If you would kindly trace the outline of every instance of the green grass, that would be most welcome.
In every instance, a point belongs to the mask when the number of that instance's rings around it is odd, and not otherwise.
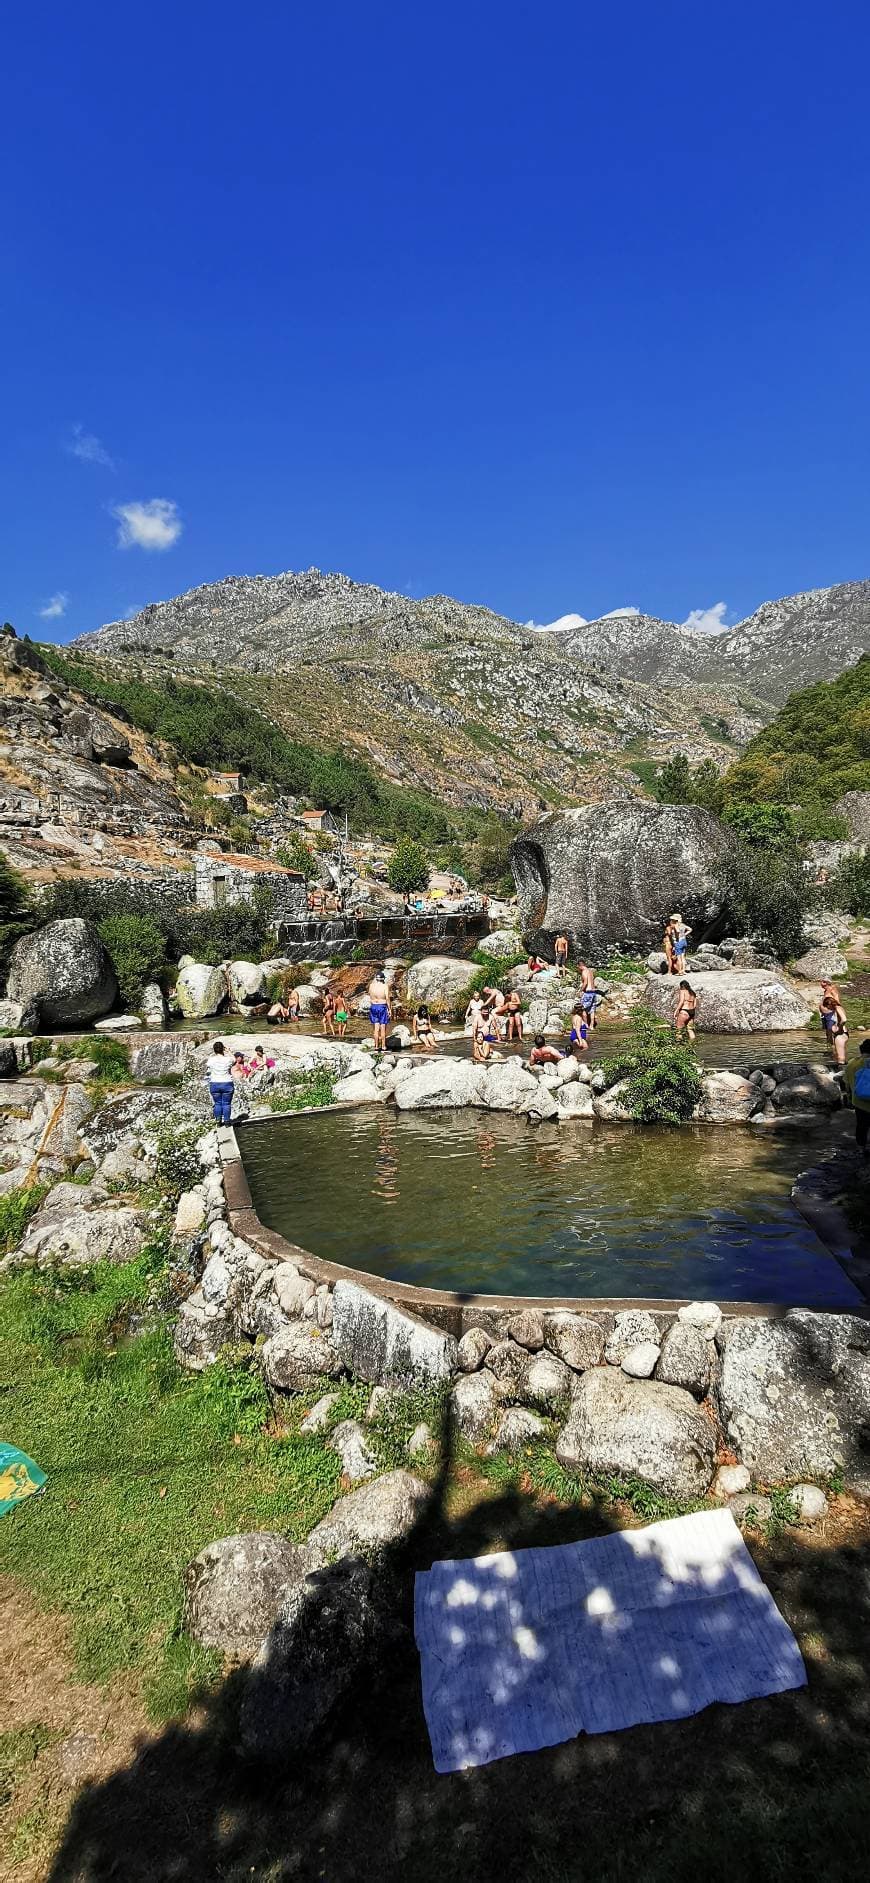
[[[129,1050],[120,1040],[99,1035],[88,1036],[74,1040],[35,1038],[32,1043],[32,1060],[34,1068],[38,1068],[39,1054],[49,1056],[61,1062],[61,1066],[77,1061],[93,1061],[98,1069],[93,1083],[109,1086],[127,1082],[130,1077]],[[58,1081],[63,1077],[60,1069],[40,1076]]]
[[[647,760],[637,760],[628,767],[629,771],[637,778],[647,791],[654,795],[655,785],[659,768],[657,761],[651,759]]]
[[[216,1536],[257,1528],[276,1529],[300,1540],[331,1506],[339,1490],[340,1460],[312,1435],[269,1436],[269,1402],[258,1374],[221,1365],[201,1375],[184,1375],[175,1363],[165,1322],[131,1339],[123,1334],[131,1311],[160,1298],[165,1250],[157,1241],[133,1265],[105,1266],[69,1279],[30,1273],[12,1277],[0,1287],[0,1377],[3,1381],[3,1430],[49,1474],[45,1490],[5,1518],[0,1535],[0,1569],[20,1577],[43,1605],[66,1612],[72,1623],[76,1671],[85,1680],[101,1681],[127,1666],[138,1668],[151,1716],[163,1719],[183,1709],[192,1691],[216,1678],[218,1661],[181,1637],[182,1569],[193,1554]]]
[[[267,1101],[272,1112],[278,1114],[294,1112],[314,1107],[323,1107],[334,1103],[336,1075],[325,1065],[297,1076],[291,1084],[271,1094]]]
[[[21,1187],[0,1197],[0,1257],[18,1248],[29,1224],[39,1207],[49,1188],[48,1184],[34,1184],[27,1187]]]
[[[57,1735],[48,1727],[41,1724],[33,1724],[0,1734],[0,1811],[4,1810],[11,1800],[15,1789],[21,1778],[34,1763],[42,1751],[53,1742]]]

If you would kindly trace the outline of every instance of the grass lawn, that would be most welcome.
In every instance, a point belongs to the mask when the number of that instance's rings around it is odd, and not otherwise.
[[[733,1709],[719,1706],[686,1723],[588,1739],[448,1779],[434,1774],[420,1708],[418,1667],[411,1636],[363,1680],[304,1762],[276,1775],[252,1771],[234,1758],[235,1719],[241,1679],[180,1634],[182,1571],[190,1556],[215,1536],[268,1527],[301,1539],[340,1493],[339,1462],[320,1437],[299,1434],[300,1404],[279,1424],[258,1375],[239,1363],[192,1376],[178,1372],[160,1311],[167,1248],[160,1234],[136,1264],[66,1279],[25,1273],[0,1282],[0,1429],[47,1470],[48,1487],[0,1523],[0,1574],[6,1677],[0,1693],[0,1876],[4,1883],[91,1883],[114,1876],[131,1883],[355,1878],[484,1879],[673,1878],[784,1877],[809,1867],[827,1878],[851,1877],[863,1856],[868,1742],[867,1625],[870,1602],[870,1515],[849,1497],[836,1497],[822,1534],[798,1535],[777,1525],[754,1546],[766,1578],[799,1637],[811,1675],[808,1691]],[[485,1464],[460,1448],[437,1480],[434,1510],[413,1546],[413,1560],[588,1536],[671,1511],[640,1484],[591,1485],[568,1477],[542,1449]],[[372,1431],[382,1465],[404,1464],[407,1436],[421,1418],[437,1419],[437,1403],[415,1394]],[[86,1736],[91,1787],[64,1772],[70,1735]],[[344,1388],[339,1413],[360,1416],[369,1389]]]

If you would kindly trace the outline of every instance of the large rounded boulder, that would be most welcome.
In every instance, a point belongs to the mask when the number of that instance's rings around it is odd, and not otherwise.
[[[84,919],[72,917],[53,921],[18,941],[12,951],[7,983],[8,997],[26,1007],[38,1006],[43,1029],[87,1024],[109,1012],[117,1000],[118,988],[114,967],[94,925]]]
[[[410,1008],[424,1002],[437,1014],[451,1010],[458,999],[464,994],[479,971],[478,965],[472,961],[445,955],[429,955],[409,967],[405,980],[405,997]]]
[[[520,925],[529,947],[551,952],[554,935],[564,931],[578,952],[596,957],[609,947],[644,954],[661,941],[664,923],[677,910],[691,927],[695,944],[714,930],[723,913],[724,897],[720,884],[730,839],[717,818],[699,807],[663,805],[629,800],[549,812],[511,845],[511,865],[518,892]]]

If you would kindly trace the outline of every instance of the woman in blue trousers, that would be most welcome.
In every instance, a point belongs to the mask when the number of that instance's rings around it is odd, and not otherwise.
[[[229,1125],[234,1087],[232,1072],[232,1063],[222,1041],[215,1041],[211,1055],[206,1064],[206,1074],[213,1106],[213,1114],[215,1121],[222,1125]]]

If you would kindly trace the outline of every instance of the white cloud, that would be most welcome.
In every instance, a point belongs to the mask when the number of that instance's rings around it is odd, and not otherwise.
[[[144,502],[132,502],[115,507],[113,513],[119,523],[118,546],[122,548],[137,546],[150,551],[166,551],[180,538],[183,526],[176,503],[165,498],[155,498]]]
[[[116,468],[113,458],[97,436],[85,431],[81,425],[74,425],[72,439],[64,446],[68,453],[84,463],[99,465],[111,470]]]
[[[709,607],[691,610],[684,622],[680,624],[682,628],[694,633],[707,634],[718,634],[727,630],[728,625],[725,619],[727,608],[725,602],[719,602]]]
[[[61,618],[66,612],[70,597],[68,593],[60,591],[52,595],[47,602],[39,611],[42,619],[49,620]]]
[[[575,613],[569,613],[548,624],[542,624],[531,621],[526,622],[525,626],[535,632],[545,633],[565,633],[573,631],[587,625],[587,618]]]
[[[634,616],[638,615],[642,612],[638,607],[631,605],[614,609],[599,617],[602,620]]]

